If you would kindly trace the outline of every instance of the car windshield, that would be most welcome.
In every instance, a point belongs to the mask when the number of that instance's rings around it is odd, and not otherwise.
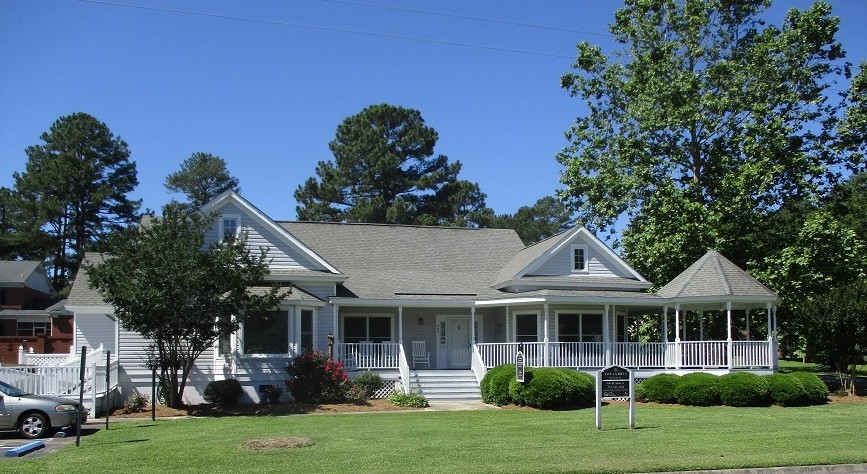
[[[0,381],[0,392],[6,395],[16,397],[27,395],[27,392],[26,392],[8,384],[4,382]]]

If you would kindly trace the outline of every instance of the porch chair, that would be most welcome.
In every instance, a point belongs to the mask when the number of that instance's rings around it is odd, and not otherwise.
[[[423,340],[419,341],[412,341],[412,354],[413,368],[415,368],[420,364],[424,364],[426,368],[430,368],[430,352],[426,352],[425,341]]]

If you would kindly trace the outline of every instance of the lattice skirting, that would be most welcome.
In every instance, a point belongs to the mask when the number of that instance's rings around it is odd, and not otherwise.
[[[383,387],[376,391],[372,397],[373,399],[382,398],[386,398],[395,390],[399,390],[403,387],[398,380],[390,379],[383,379]]]

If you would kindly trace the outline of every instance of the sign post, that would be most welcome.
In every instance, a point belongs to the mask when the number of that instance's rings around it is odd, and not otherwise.
[[[519,343],[518,348],[516,355],[515,361],[516,371],[516,381],[524,384],[524,377],[525,367],[523,350],[523,344]]]
[[[628,421],[630,429],[634,429],[635,423],[634,373],[629,369],[617,366],[611,366],[597,372],[596,377],[596,429],[601,430],[602,421],[601,416],[601,406],[603,398],[629,398],[629,410]]]

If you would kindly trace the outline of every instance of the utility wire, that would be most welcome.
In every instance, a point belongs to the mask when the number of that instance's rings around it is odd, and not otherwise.
[[[250,17],[244,17],[195,11],[113,2],[102,0],[75,0],[79,2],[160,12],[167,13],[180,14],[220,19],[249,22],[333,32],[337,32],[393,39],[405,40],[450,46],[455,46],[501,52],[574,60],[575,56],[571,56],[535,51],[523,50],[450,41],[390,34],[306,24]]]
[[[583,31],[537,24],[532,24],[493,19],[489,18],[468,16],[453,14],[429,11],[382,5],[370,4],[346,0],[321,0],[319,1],[334,3],[396,11],[435,16],[499,24],[529,28],[542,29],[546,30],[597,36],[609,38],[613,38],[613,35],[608,34]]]

